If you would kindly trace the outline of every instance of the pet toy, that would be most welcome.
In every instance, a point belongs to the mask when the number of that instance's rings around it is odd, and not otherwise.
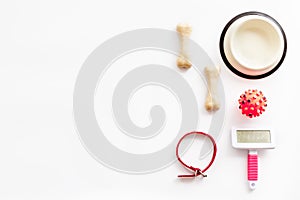
[[[186,52],[186,48],[189,37],[192,31],[192,27],[190,25],[186,24],[178,24],[176,29],[179,35],[180,39],[180,52],[179,56],[177,60],[177,65],[179,68],[186,69],[190,68],[193,65],[189,62],[188,57]]]
[[[245,93],[241,95],[239,101],[238,99],[239,104],[239,108],[241,111],[243,115],[245,115],[250,118],[257,117],[261,115],[265,110],[265,109],[267,106],[267,100],[266,98],[261,91],[256,90],[250,90],[250,88],[247,92],[246,90]]]

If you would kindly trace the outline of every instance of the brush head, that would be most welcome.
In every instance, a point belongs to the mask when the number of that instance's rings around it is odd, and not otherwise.
[[[234,148],[254,150],[257,149],[262,149],[275,148],[275,143],[273,131],[269,129],[243,129],[233,128],[232,131],[232,144]]]

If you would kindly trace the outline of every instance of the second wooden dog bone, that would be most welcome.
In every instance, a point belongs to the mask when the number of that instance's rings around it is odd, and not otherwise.
[[[207,111],[215,111],[219,109],[220,108],[220,104],[218,99],[217,88],[220,71],[220,68],[210,67],[206,67],[205,70],[205,75],[207,82],[208,86],[206,99],[205,103],[205,107]]]
[[[180,52],[179,56],[177,60],[177,66],[180,68],[189,68],[193,65],[188,61],[188,58],[186,52],[186,48],[189,37],[192,31],[192,27],[190,25],[186,24],[178,24],[176,29],[179,34],[180,38]]]

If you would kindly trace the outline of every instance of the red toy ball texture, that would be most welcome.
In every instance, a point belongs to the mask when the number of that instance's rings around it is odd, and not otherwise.
[[[252,90],[248,89],[250,90],[245,91],[245,93],[240,96],[239,103],[239,108],[241,111],[243,115],[245,115],[250,118],[257,117],[261,115],[265,110],[265,109],[267,106],[266,101],[267,103],[267,99],[264,96],[262,92],[255,89],[256,90]]]

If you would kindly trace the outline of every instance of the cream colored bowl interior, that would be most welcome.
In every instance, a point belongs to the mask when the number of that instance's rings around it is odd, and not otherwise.
[[[272,21],[264,17],[256,15],[252,15],[243,17],[235,21],[228,30],[224,40],[225,44],[225,52],[226,56],[231,64],[238,70],[246,74],[255,75],[260,74],[265,71],[265,72],[269,71],[278,64],[283,53],[284,49],[284,39],[280,30],[276,24]]]

